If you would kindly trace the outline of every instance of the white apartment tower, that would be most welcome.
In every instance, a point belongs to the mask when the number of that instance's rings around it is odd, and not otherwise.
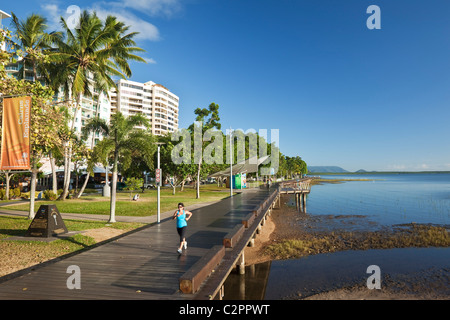
[[[94,93],[92,98],[82,97],[81,105],[80,110],[76,113],[74,126],[75,132],[79,135],[81,135],[81,130],[90,119],[98,117],[104,120],[109,124],[111,111],[109,102],[108,97],[104,94],[94,89]],[[98,132],[94,133],[90,133],[85,143],[88,147],[92,147],[96,145],[103,137],[101,133]],[[62,98],[62,94],[60,91],[59,97]],[[94,145],[91,145],[93,141]]]
[[[0,11],[0,32],[3,32],[3,29],[2,20],[6,18],[10,18],[11,16],[11,15],[1,10]],[[6,49],[6,44],[5,42],[1,42],[0,45],[0,50],[5,51]]]
[[[111,102],[111,113],[118,111],[122,112],[126,116],[137,114],[141,114],[150,120],[152,134],[157,135],[164,135],[176,131],[178,127],[179,97],[172,93],[165,87],[150,81],[143,83],[122,79],[117,82],[118,91],[113,90],[110,94]]]

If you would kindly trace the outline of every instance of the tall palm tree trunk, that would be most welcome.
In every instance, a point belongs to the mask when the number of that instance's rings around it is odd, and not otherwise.
[[[49,153],[49,158],[51,166],[52,174],[52,190],[55,195],[57,194],[57,177],[56,170],[55,159],[52,152]]]
[[[71,156],[71,145],[70,141],[65,142],[64,151],[64,176],[63,193],[60,195],[59,200],[65,200],[68,194],[68,192],[70,184],[71,172],[70,168]]]
[[[119,154],[117,150],[117,148],[114,152],[114,163],[113,168],[111,197],[110,200],[110,218],[108,222],[111,223],[116,222],[115,218],[116,198],[117,181],[118,173],[118,162]]]
[[[72,138],[70,135],[64,151],[64,160],[65,166],[64,164],[65,169],[64,182],[63,192],[59,198],[59,200],[65,200],[69,193],[70,182],[71,176],[71,167],[72,145]],[[71,135],[74,131],[75,121],[77,117],[78,112],[81,108],[82,100],[82,94],[80,93],[77,98],[75,111],[73,120],[71,125],[70,132]]]
[[[201,161],[198,165],[197,175],[197,179],[196,194],[196,199],[199,199],[200,197],[200,177],[201,165]]]
[[[28,219],[32,220],[35,216],[34,207],[35,202],[36,182],[38,170],[36,165],[36,161],[34,161],[33,166],[31,170],[30,192],[30,203],[29,208]]]

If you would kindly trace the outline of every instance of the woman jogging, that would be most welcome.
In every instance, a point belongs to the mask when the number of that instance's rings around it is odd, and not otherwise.
[[[179,202],[178,206],[178,210],[174,212],[173,219],[177,219],[177,231],[180,237],[180,245],[177,251],[180,255],[182,252],[182,248],[187,249],[187,243],[185,237],[187,225],[187,221],[191,218],[192,214],[191,212],[185,210],[184,208],[184,204]]]

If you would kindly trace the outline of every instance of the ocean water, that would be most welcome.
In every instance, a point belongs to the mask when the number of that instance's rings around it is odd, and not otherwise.
[[[364,179],[368,181],[348,181],[336,184],[328,183],[312,186],[311,191],[307,198],[307,215],[329,229],[337,228],[354,230],[359,228],[367,230],[400,224],[418,223],[450,226],[450,173],[431,173],[409,174],[399,174],[323,175],[328,179]],[[368,276],[366,268],[370,265],[379,265],[382,273],[398,277],[415,274],[421,279],[423,274],[429,274],[429,270],[436,269],[439,277],[449,277],[450,269],[450,248],[399,248],[358,251],[350,251],[322,254],[285,261],[275,261],[247,267],[246,275],[231,274],[226,282],[225,299],[282,299],[308,295],[365,282]]]
[[[307,199],[307,213],[313,215],[364,215],[370,220],[381,225],[388,225],[410,223],[414,222],[421,223],[446,225],[450,224],[450,173],[438,173],[432,174],[426,173],[406,174],[377,174],[371,175],[367,174],[355,175],[324,175],[323,178],[334,179],[369,179],[369,181],[349,181],[337,184],[326,184],[312,186],[311,191]]]

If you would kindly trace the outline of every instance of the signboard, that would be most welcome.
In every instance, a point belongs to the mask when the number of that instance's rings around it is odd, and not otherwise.
[[[246,173],[242,173],[244,174],[238,174],[233,176],[233,188],[236,189],[240,189],[247,188],[246,177]]]
[[[1,157],[0,170],[30,170],[30,123],[31,101],[31,97],[27,96],[22,97],[4,98],[3,103],[2,126]]]
[[[161,186],[161,169],[156,169],[155,178],[156,181],[155,181],[158,186]]]
[[[242,173],[241,176],[241,188],[247,188],[247,186],[246,173]]]
[[[55,205],[41,205],[37,212],[35,217],[29,227],[27,231],[25,236],[32,237],[51,237],[60,234],[69,233],[62,218],[60,213]]]
[[[241,175],[239,174],[235,175],[233,175],[233,189],[241,189]]]

